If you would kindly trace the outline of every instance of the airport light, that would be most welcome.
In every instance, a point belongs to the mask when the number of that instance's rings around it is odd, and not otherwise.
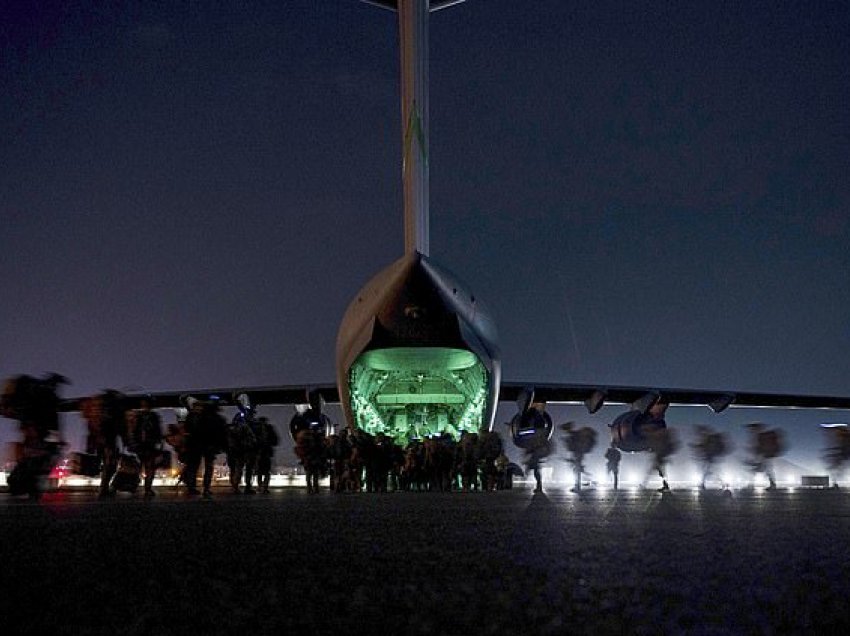
[[[631,473],[624,479],[624,483],[635,485],[639,484],[641,478],[635,473]]]

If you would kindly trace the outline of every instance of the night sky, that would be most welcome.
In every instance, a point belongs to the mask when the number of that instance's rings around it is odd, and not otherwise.
[[[686,3],[473,0],[431,16],[431,257],[459,275],[492,310],[500,330],[505,379],[846,395],[850,392],[850,109],[850,12],[842,2],[698,2]],[[3,2],[0,12],[0,375],[59,371],[73,380],[64,395],[82,395],[107,387],[154,390],[333,382],[336,331],[345,307],[366,280],[403,253],[396,15],[352,0],[296,0],[246,3],[130,2]],[[671,424],[700,420],[720,427],[760,418],[793,429],[797,448],[816,458],[823,441],[817,422],[846,419],[848,414],[799,413],[712,416],[685,408],[667,415]]]

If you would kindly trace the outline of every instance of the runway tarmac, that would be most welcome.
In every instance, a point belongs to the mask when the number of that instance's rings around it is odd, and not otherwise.
[[[848,626],[850,492],[825,490],[736,491],[729,496],[722,492],[588,491],[583,497],[554,488],[539,496],[525,489],[492,493],[405,493],[337,495],[285,488],[264,496],[232,495],[222,490],[212,501],[188,500],[163,490],[152,502],[129,497],[100,502],[90,493],[49,493],[39,504],[19,502],[0,494],[2,541],[0,620],[15,634],[271,634],[310,633],[359,634],[727,634],[819,633]]]

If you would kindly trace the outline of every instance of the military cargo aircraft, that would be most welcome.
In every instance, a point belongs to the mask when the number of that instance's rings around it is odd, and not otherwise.
[[[582,404],[593,414],[605,404],[622,404],[645,414],[659,399],[671,405],[705,405],[718,413],[729,407],[754,407],[850,409],[850,397],[815,396],[655,387],[622,387],[618,386],[503,382],[496,325],[483,302],[463,282],[429,257],[428,13],[453,5],[463,0],[372,0],[367,3],[397,12],[400,32],[403,205],[405,224],[405,254],[378,274],[354,295],[339,327],[336,348],[336,383],[316,386],[230,387],[155,394],[158,408],[179,407],[181,394],[234,406],[238,395],[247,394],[252,404],[309,404],[311,408],[299,414],[301,422],[321,419],[323,403],[340,403],[347,425],[374,433],[380,432],[402,442],[412,438],[492,429],[499,401],[516,401],[517,411],[510,424],[513,441],[522,448],[540,430],[551,436],[552,420],[545,410],[545,404]],[[613,442],[625,451],[642,451],[648,448],[638,425],[611,425]],[[66,410],[78,409],[79,402],[71,399],[62,406]]]

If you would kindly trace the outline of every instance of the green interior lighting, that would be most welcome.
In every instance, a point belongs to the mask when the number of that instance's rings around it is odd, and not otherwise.
[[[462,431],[476,432],[480,429],[488,388],[488,373],[478,358],[470,351],[451,348],[409,347],[371,350],[361,354],[352,366],[349,375],[352,409],[358,427],[372,434],[383,433],[403,445],[411,439],[448,433],[457,438]]]

